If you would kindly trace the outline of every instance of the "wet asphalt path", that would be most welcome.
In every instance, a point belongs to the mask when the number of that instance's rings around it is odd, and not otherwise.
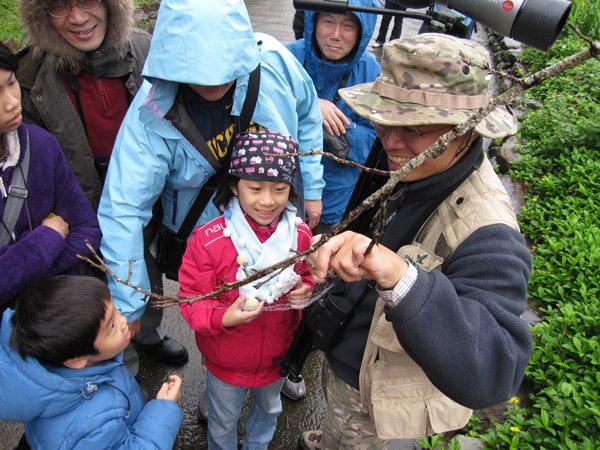
[[[200,371],[200,356],[194,341],[193,333],[181,317],[177,308],[170,308],[165,312],[167,333],[182,342],[189,349],[190,359],[186,365],[176,368],[163,365],[150,357],[141,354],[139,379],[144,388],[154,397],[160,385],[169,373],[178,373],[184,378],[183,389],[180,405],[184,413],[184,419],[174,447],[179,450],[190,449],[198,450],[207,449],[206,434],[206,424],[197,422],[197,405],[200,394],[204,387],[204,378]],[[324,410],[319,373],[322,354],[314,350],[309,356],[303,371],[307,386],[307,398],[297,402],[283,398],[284,406],[283,414],[279,418],[277,430],[269,449],[290,450],[296,448],[297,439],[302,431],[319,428]],[[272,35],[285,44],[294,40],[292,21],[294,10],[291,0],[245,0],[255,30]],[[18,424],[12,424],[0,421],[0,450],[14,448],[22,434],[22,427]],[[403,35],[416,34],[419,25],[418,21],[405,19]],[[167,280],[165,284],[165,293],[176,295],[178,284]],[[407,443],[399,443],[397,449],[412,449],[414,445]],[[374,50],[374,55],[379,56],[380,50]],[[239,432],[243,432],[242,424]]]
[[[177,310],[173,308],[166,311],[168,334],[175,337],[185,344],[190,352],[190,360],[184,367],[174,370],[184,377],[182,398],[180,404],[184,412],[184,421],[174,448],[183,450],[200,449],[207,449],[206,434],[206,423],[199,424],[197,418],[197,405],[200,394],[204,387],[204,380],[200,370],[199,353],[194,341],[193,335]],[[324,410],[324,404],[320,384],[320,363],[322,355],[319,351],[312,351],[304,367],[303,373],[307,386],[307,396],[303,400],[296,402],[283,397],[284,406],[273,441],[269,447],[270,450],[295,450],[298,437],[304,430],[319,429]],[[254,30],[272,35],[285,44],[294,40],[292,25],[294,10],[291,0],[245,0],[253,24]],[[154,393],[164,378],[172,369],[141,355],[141,369],[139,377],[150,393]],[[420,21],[404,19],[403,35],[417,34]],[[177,288],[177,283],[169,282],[165,286],[174,294]],[[413,449],[412,443],[399,443],[397,449]],[[375,56],[379,56],[380,50],[372,50]],[[240,425],[240,435],[243,431],[243,425]]]

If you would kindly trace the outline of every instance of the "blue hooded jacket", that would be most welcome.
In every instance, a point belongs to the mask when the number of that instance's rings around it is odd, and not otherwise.
[[[143,72],[145,80],[129,108],[117,137],[98,213],[102,233],[101,252],[109,267],[120,277],[127,278],[130,257],[134,259],[131,281],[134,285],[151,290],[145,263],[142,230],[151,218],[153,206],[160,195],[164,211],[163,224],[174,232],[179,229],[199,190],[215,172],[214,168],[165,116],[175,102],[179,84],[219,85],[236,80],[232,115],[239,115],[246,95],[250,72],[260,63],[261,71],[259,95],[252,120],[257,124],[295,138],[299,142],[300,152],[322,147],[322,119],[315,90],[305,70],[283,45],[270,36],[253,32],[243,0],[162,0],[149,53]],[[320,154],[300,158],[305,200],[320,200],[324,185]],[[141,318],[145,305],[139,294],[109,277],[109,286],[117,307],[131,322]],[[202,224],[221,214],[210,202],[196,224]]]
[[[27,439],[32,449],[98,449],[102,448],[121,449],[171,449],[182,421],[182,413],[177,404],[169,400],[153,400],[146,404],[137,382],[122,363],[122,353],[115,358],[80,370],[45,366],[33,358],[22,359],[10,345],[10,336],[13,328],[10,320],[14,312],[9,309],[4,312],[0,332],[0,419],[24,422]]]
[[[304,38],[288,44],[288,48],[305,67],[315,86],[319,98],[332,101],[345,74],[349,74],[346,83],[346,87],[373,81],[380,73],[380,64],[366,50],[376,25],[377,15],[363,12],[352,12],[361,25],[361,33],[359,37],[358,48],[352,59],[344,62],[334,63],[320,59],[313,46],[317,44],[314,37],[316,12],[305,11]],[[327,224],[334,224],[340,221],[349,200],[360,171],[356,168],[335,162],[329,158],[323,157],[325,188],[323,192],[323,207],[321,222]],[[357,114],[340,98],[335,105],[352,121],[347,129],[347,135],[350,145],[349,159],[362,165],[365,161],[375,138],[375,131],[370,122]],[[350,0],[348,4],[373,7],[379,6],[377,0]]]

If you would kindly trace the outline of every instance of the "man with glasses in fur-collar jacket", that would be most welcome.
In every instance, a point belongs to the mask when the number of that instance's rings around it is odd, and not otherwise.
[[[19,53],[19,69],[17,74],[22,90],[24,120],[44,127],[57,138],[72,170],[94,208],[98,206],[104,177],[117,133],[130,103],[142,82],[141,72],[150,44],[150,34],[134,27],[134,6],[131,0],[21,0],[19,4],[21,19],[32,44]],[[162,310],[147,308],[140,330],[132,342],[138,350],[150,352],[167,364],[184,364],[188,358],[187,350],[180,343],[164,335]],[[151,275],[154,292],[162,291],[162,275],[157,271]],[[135,373],[138,366],[133,352],[129,351],[134,361],[127,366]],[[145,232],[153,234],[150,225]]]

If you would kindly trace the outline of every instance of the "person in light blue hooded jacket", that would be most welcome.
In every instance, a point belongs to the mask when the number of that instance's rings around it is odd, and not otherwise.
[[[305,10],[304,31],[304,38],[288,44],[288,48],[304,66],[314,83],[319,97],[320,107],[323,116],[324,136],[340,136],[345,139],[350,148],[346,155],[342,155],[326,144],[329,140],[325,139],[324,151],[330,152],[345,159],[361,164],[365,162],[375,138],[375,131],[371,123],[358,115],[337,94],[338,89],[372,81],[380,74],[380,65],[372,55],[366,50],[376,25],[377,15],[363,12],[349,12],[345,14],[319,13]],[[323,210],[320,223],[314,233],[325,232],[341,220],[360,171],[358,168],[336,162],[329,158],[323,157],[325,188],[323,192]],[[350,0],[348,4],[360,6],[373,7],[379,6],[377,0]]]
[[[101,251],[108,266],[120,277],[127,278],[130,257],[133,261],[131,283],[144,289],[151,290],[144,254],[143,228],[151,219],[153,206],[160,197],[163,210],[162,225],[173,232],[178,231],[199,191],[222,166],[227,166],[228,144],[240,130],[235,118],[240,115],[247,91],[250,73],[260,64],[260,88],[250,127],[270,129],[296,138],[302,153],[322,147],[322,118],[313,84],[303,68],[284,46],[271,36],[253,31],[243,0],[162,0],[149,53],[142,75],[146,79],[133,101],[117,136],[98,213],[102,233]],[[303,187],[304,208],[312,228],[318,223],[321,210],[321,196],[324,185],[319,155],[300,156]],[[109,278],[111,292],[118,308],[127,318],[134,331],[146,305],[139,293]],[[220,214],[210,201],[197,222],[199,226]],[[198,144],[202,138],[206,141],[211,153],[203,152]]]

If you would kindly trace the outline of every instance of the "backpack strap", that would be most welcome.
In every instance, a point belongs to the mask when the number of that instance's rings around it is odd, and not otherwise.
[[[2,220],[4,226],[0,229],[0,248],[5,247],[11,240],[15,241],[14,229],[22,208],[24,201],[27,197],[28,193],[26,186],[26,182],[30,160],[29,141],[29,135],[26,131],[26,145],[23,159],[20,166],[15,168],[8,191],[8,195]]]
[[[218,181],[226,168],[224,164],[222,169],[215,173],[200,190],[190,209],[176,235],[182,239],[187,239],[200,216],[214,192]],[[251,72],[246,95],[242,109],[239,118],[239,123],[238,132],[247,130],[250,124],[255,109],[260,87],[260,64]],[[205,153],[210,154],[210,149],[203,139],[199,141],[201,153]],[[232,149],[228,149],[227,155],[230,155]],[[234,140],[232,139],[230,147]]]
[[[245,100],[240,115],[240,127],[237,133],[247,130],[250,124],[256,105],[258,97],[260,84],[260,64],[251,72],[250,76]]]

